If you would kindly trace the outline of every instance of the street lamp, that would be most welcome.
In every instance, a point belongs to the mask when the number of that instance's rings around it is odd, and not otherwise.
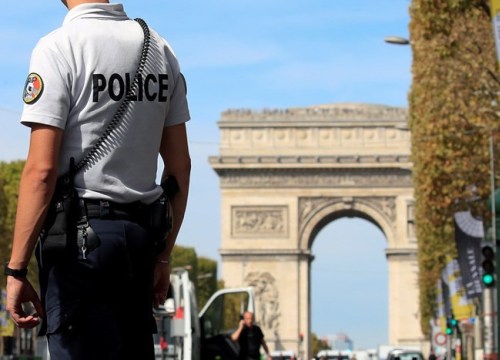
[[[384,40],[386,43],[398,45],[408,45],[410,44],[410,40],[406,38],[398,36],[388,36],[384,38]]]

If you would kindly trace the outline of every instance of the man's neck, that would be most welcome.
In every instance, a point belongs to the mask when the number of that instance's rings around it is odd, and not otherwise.
[[[70,10],[75,7],[81,4],[92,3],[109,3],[109,0],[66,0],[67,4],[68,10]]]

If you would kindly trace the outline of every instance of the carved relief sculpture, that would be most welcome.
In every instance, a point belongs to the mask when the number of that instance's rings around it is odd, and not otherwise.
[[[248,286],[252,286],[254,288],[256,300],[256,319],[258,324],[264,328],[270,330],[275,334],[277,333],[279,326],[279,319],[281,315],[279,308],[279,293],[276,286],[276,279],[268,272],[250,272],[245,278],[245,282]]]
[[[288,210],[286,206],[233,206],[231,211],[232,223],[232,233],[233,237],[277,237],[285,237],[288,233]]]

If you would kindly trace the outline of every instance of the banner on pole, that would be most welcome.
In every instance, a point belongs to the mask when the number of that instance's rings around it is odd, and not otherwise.
[[[452,313],[457,320],[465,320],[474,315],[474,307],[472,301],[466,296],[466,292],[463,284],[457,259],[453,259],[446,265],[442,272],[443,295],[445,306],[445,310],[449,316],[448,309],[451,305]],[[448,300],[446,299],[448,294]]]
[[[484,236],[484,230],[482,221],[473,217],[470,211],[456,212],[454,216],[455,230],[455,238],[458,255],[457,259],[459,266],[463,284],[465,288],[466,294],[469,299],[480,297],[482,293],[481,272],[481,242]]]

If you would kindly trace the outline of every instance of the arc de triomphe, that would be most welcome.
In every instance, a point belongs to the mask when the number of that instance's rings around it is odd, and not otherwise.
[[[311,247],[317,233],[331,221],[346,216],[354,216],[370,221],[382,230],[387,240],[389,332],[388,336],[389,344],[422,345],[424,340],[420,328],[417,281],[418,271],[416,255],[417,244],[413,229],[413,189],[411,179],[410,147],[411,137],[407,129],[407,110],[402,108],[362,104],[333,104],[311,107],[261,111],[229,110],[223,113],[219,122],[220,136],[220,154],[210,158],[210,164],[220,177],[221,199],[221,238],[222,276],[227,287],[253,285],[257,293],[256,320],[263,328],[268,343],[272,349],[293,349],[305,359],[311,358],[310,349],[311,318],[310,301]],[[299,334],[304,334],[302,343]]]

